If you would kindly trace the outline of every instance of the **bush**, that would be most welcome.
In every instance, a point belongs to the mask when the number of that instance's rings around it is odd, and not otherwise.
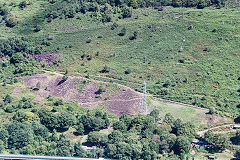
[[[8,18],[5,20],[6,24],[6,26],[11,28],[17,25],[17,21],[15,17],[11,17],[9,18]]]
[[[22,9],[26,7],[27,6],[27,2],[26,1],[22,1],[21,3],[20,1],[19,8],[23,8]]]
[[[134,40],[137,39],[138,33],[136,30],[133,34],[133,36],[129,37],[130,40]]]
[[[42,28],[38,25],[37,24],[34,28],[34,32],[39,32],[41,29]]]
[[[63,105],[63,100],[61,99],[59,100],[58,100],[53,104],[56,106],[57,106]]]
[[[131,9],[127,7],[123,7],[122,12],[122,14],[123,18],[127,18],[132,16],[132,10]]]
[[[125,72],[125,74],[130,74],[131,72],[130,68],[129,70],[128,68]]]
[[[12,102],[12,98],[8,93],[4,98],[3,100],[5,104],[11,103]]]
[[[122,29],[118,35],[121,36],[127,35],[126,34],[126,28],[125,27],[123,28]]]
[[[106,64],[103,69],[102,68],[101,73],[106,73],[110,72],[110,69]]]
[[[210,107],[209,110],[209,112],[207,113],[211,114],[215,114],[216,112],[216,111],[215,107]]]

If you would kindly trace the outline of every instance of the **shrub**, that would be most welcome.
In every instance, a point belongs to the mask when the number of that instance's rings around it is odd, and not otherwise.
[[[5,104],[11,103],[12,102],[12,98],[8,93],[4,98],[3,100]]]
[[[104,88],[101,86],[99,86],[99,89],[94,93],[97,94],[101,94],[106,91],[105,88]]]
[[[131,69],[127,69],[125,72],[125,74],[130,74],[131,73]]]
[[[125,27],[123,28],[122,29],[118,35],[121,36],[127,35],[126,34],[126,28]]]
[[[102,68],[101,73],[107,73],[111,70],[110,69],[106,64],[103,69]]]
[[[211,114],[215,114],[216,112],[216,111],[215,107],[210,107],[209,110],[209,112],[207,113]]]
[[[117,28],[118,26],[119,25],[115,22],[114,22],[111,27],[111,30],[113,30]]]
[[[5,20],[6,24],[7,27],[11,27],[11,28],[17,25],[17,21],[15,17],[12,17],[8,18]]]
[[[41,29],[42,28],[38,25],[37,24],[34,28],[35,33],[36,32],[39,32]]]
[[[85,42],[87,43],[91,43],[91,41],[93,40],[89,39]]]
[[[53,104],[56,106],[57,106],[63,105],[63,100],[61,99],[59,100],[58,100]]]
[[[27,2],[26,1],[22,1],[21,3],[20,1],[19,8],[23,8],[22,9],[26,7],[27,6]]]
[[[131,9],[127,7],[123,7],[122,12],[122,14],[123,18],[127,18],[132,16],[132,10]]]
[[[138,33],[136,30],[133,34],[133,36],[129,37],[130,40],[134,40],[137,39]]]

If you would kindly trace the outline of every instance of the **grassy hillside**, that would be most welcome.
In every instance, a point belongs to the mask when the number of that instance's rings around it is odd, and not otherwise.
[[[41,52],[60,53],[62,58],[59,64],[48,67],[59,71],[63,71],[67,68],[71,74],[78,73],[92,76],[92,78],[103,80],[110,80],[125,84],[135,89],[140,90],[144,80],[146,80],[148,85],[148,92],[160,97],[208,108],[213,106],[220,110],[226,111],[232,113],[239,113],[239,71],[239,29],[238,8],[227,8],[219,9],[209,8],[201,10],[190,8],[178,8],[166,7],[161,11],[155,10],[150,8],[133,10],[133,17],[124,19],[118,19],[113,23],[104,23],[91,17],[92,13],[79,14],[73,18],[68,19],[60,18],[55,19],[49,23],[42,24],[39,32],[31,31],[26,23],[30,23],[32,13],[28,15],[19,15],[19,23],[16,27],[9,29],[1,25],[2,36],[6,37],[15,35],[27,37],[31,42],[40,48]],[[28,12],[28,8],[18,11],[13,9],[13,13]],[[41,12],[38,4],[31,4],[36,7],[35,13]],[[126,35],[122,36],[117,35],[126,27]],[[134,33],[137,32],[136,40],[129,40]],[[109,71],[102,73],[105,65]],[[49,36],[54,37],[53,40],[48,40]],[[28,31],[24,30],[28,27]]]

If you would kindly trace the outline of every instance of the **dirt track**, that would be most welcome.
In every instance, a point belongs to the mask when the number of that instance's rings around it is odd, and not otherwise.
[[[170,104],[174,104],[183,106],[192,108],[200,110],[203,110],[207,112],[208,110],[208,109],[195,106],[191,105],[178,102],[173,101],[160,98],[158,98],[154,97],[154,99],[163,103]],[[135,91],[135,90],[127,86],[113,82],[113,83],[118,85],[118,86],[126,88],[131,90],[137,93],[142,96],[143,96],[143,93]],[[43,70],[43,71],[47,73],[54,74],[61,76],[65,75],[62,73],[49,71]],[[86,104],[93,104],[101,102],[105,102],[110,101],[112,100],[104,100],[106,101],[90,102],[82,103],[83,105]],[[98,81],[100,80],[95,80],[91,79],[91,81],[104,83],[108,83],[109,82]],[[127,100],[124,101],[131,101],[139,99],[137,100],[139,100],[142,98],[134,98],[136,99]],[[83,77],[82,78],[87,80],[87,78]],[[106,77],[109,79],[112,79],[108,77]],[[151,95],[146,95],[149,96],[153,96]],[[125,100],[121,100],[119,101],[123,101]]]

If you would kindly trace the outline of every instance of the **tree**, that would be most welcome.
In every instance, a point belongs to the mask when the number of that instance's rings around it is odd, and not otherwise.
[[[156,122],[160,120],[160,116],[159,118],[160,114],[160,110],[158,109],[154,109],[154,110],[150,112],[150,116],[154,117]]]
[[[3,141],[1,139],[0,141],[0,153],[3,153],[4,149],[5,151],[5,146]]]
[[[106,73],[110,72],[110,69],[106,64],[103,69],[101,71],[102,73]]]
[[[6,104],[11,103],[12,102],[12,98],[8,93],[4,98],[3,100],[5,103]]]
[[[25,0],[19,3],[19,7],[22,9],[26,7],[27,6],[27,2]]]
[[[117,148],[117,155],[116,153],[115,158],[120,159],[129,159],[132,154],[132,149],[130,145],[124,142],[120,142],[116,144]]]
[[[175,120],[173,116],[169,113],[167,113],[164,118],[163,122],[164,122],[171,126],[172,128],[174,126],[174,122]]]
[[[40,136],[44,138],[45,139],[46,139],[50,136],[49,133],[48,129],[43,125],[36,121],[32,122],[32,125],[33,131],[36,136]]]
[[[16,53],[14,54],[13,54],[10,60],[11,63],[14,64],[20,63],[24,62],[25,59],[23,55],[21,54],[23,53]]]
[[[118,35],[121,36],[125,36],[126,34],[126,28],[125,27],[123,28],[122,29]]]
[[[209,6],[211,2],[210,0],[199,0],[197,6],[198,9],[202,9]]]
[[[84,125],[81,123],[79,123],[77,127],[76,132],[78,135],[84,135],[85,130],[84,129]]]
[[[189,152],[190,146],[191,145],[189,141],[186,137],[182,136],[178,136],[177,138],[173,149],[174,149],[174,153],[176,153],[178,155],[185,154]]]
[[[209,110],[209,114],[215,114],[216,112],[216,111],[215,107],[210,107]]]
[[[116,144],[108,144],[104,151],[105,151],[106,156],[110,158],[115,158],[115,157],[117,153],[117,148]]]
[[[74,156],[77,157],[86,157],[86,155],[85,151],[82,147],[81,143],[79,142],[78,142],[74,144]]]
[[[122,114],[119,119],[119,121],[120,121],[124,122],[127,128],[129,128],[130,125],[132,121],[132,117],[130,117],[130,116],[126,114]]]
[[[116,121],[118,122],[113,123],[113,128],[114,130],[118,130],[122,132],[126,132],[127,128],[127,127],[125,123],[121,121]]]
[[[98,145],[100,145],[104,136],[104,134],[99,132],[93,131],[95,132],[90,132],[88,135],[88,137],[87,142],[91,144],[92,145],[100,146]]]
[[[26,122],[22,123],[16,122],[18,123],[13,123],[8,126],[7,129],[9,134],[8,143],[9,148],[14,148],[18,149],[33,143],[34,134],[30,124]]]
[[[66,139],[65,135],[61,134],[57,143],[57,154],[58,156],[62,156],[66,157],[71,156],[72,147],[69,140],[67,139]]]
[[[204,134],[204,137],[207,142],[213,145],[214,149],[216,149],[216,150],[221,152],[225,150],[225,149],[229,147],[230,143],[229,139],[225,135],[219,134],[214,134],[213,131],[210,130]]]
[[[11,28],[17,25],[17,21],[15,17],[10,17],[5,20],[6,24],[6,26]]]
[[[4,141],[5,146],[7,143],[7,142],[9,135],[7,130],[6,129],[2,129],[1,131],[0,129],[0,139],[3,143]]]
[[[109,143],[114,144],[115,142],[115,144],[119,142],[123,141],[124,138],[122,132],[118,131],[119,130],[115,130],[110,134],[108,135],[109,141]]]
[[[128,18],[132,16],[132,10],[128,7],[124,6],[122,9],[122,14],[123,18]]]
[[[182,0],[173,0],[172,3],[173,6],[176,7],[181,7],[182,5]]]
[[[238,159],[240,159],[240,150],[237,150],[235,154],[233,155]]]
[[[194,126],[191,122],[187,122],[183,124],[177,129],[177,135],[180,136],[184,136],[190,138],[194,138],[196,135],[196,129],[195,124]]]

